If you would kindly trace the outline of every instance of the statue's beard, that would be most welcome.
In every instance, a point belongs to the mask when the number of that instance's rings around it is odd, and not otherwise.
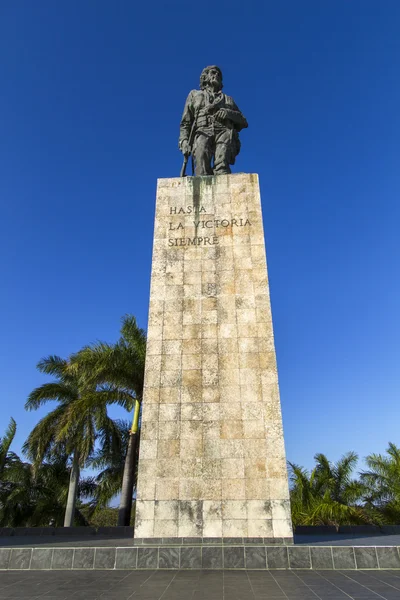
[[[221,82],[216,78],[209,78],[206,83],[206,87],[211,89],[215,92],[219,92],[222,88]]]

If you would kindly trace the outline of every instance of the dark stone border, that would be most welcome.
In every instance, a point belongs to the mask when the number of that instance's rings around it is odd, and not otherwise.
[[[372,525],[364,525],[352,526],[342,526],[338,527],[332,526],[296,526],[294,533],[298,535],[328,535],[343,534],[355,536],[395,535],[400,534],[400,525],[384,525],[380,527]]]
[[[19,536],[73,536],[93,536],[97,535],[115,537],[129,537],[133,538],[134,534],[134,527],[130,526],[118,527],[99,527],[80,526],[76,527],[28,527],[6,528],[0,528],[0,537]]]
[[[223,569],[244,570],[242,569],[271,570],[275,569],[286,570],[358,570],[400,569],[400,546],[379,547],[371,546],[308,546],[237,544],[173,545],[146,545],[127,547],[27,548],[0,548],[0,570],[82,570],[191,569],[216,570]]]

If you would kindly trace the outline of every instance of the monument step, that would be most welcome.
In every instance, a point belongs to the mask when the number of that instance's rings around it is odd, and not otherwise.
[[[158,545],[147,545],[127,547],[100,547],[102,546],[67,548],[38,548],[0,548],[0,570],[144,570],[148,569],[217,570],[274,570],[314,570],[400,569],[399,546],[315,546],[215,544],[201,545]]]
[[[261,538],[263,537],[255,538],[229,537],[222,538],[220,537],[185,537],[181,538],[177,537],[170,537],[166,538],[133,538],[133,544],[138,546],[145,545],[157,545],[161,546],[166,545],[172,545],[176,546],[185,545],[252,545],[293,545],[293,537],[283,538]]]

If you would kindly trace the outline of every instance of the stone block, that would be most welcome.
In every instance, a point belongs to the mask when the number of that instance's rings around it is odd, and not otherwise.
[[[254,519],[248,516],[248,536],[253,537],[259,535],[259,536],[268,537],[273,536],[273,524],[272,519],[268,518],[260,519]]]
[[[94,565],[95,548],[85,548],[76,548],[74,552],[73,563],[73,569],[84,569],[86,570],[93,569]]]
[[[9,564],[11,552],[11,548],[0,548],[0,570],[6,570],[9,568]]]
[[[300,545],[296,547],[289,547],[288,549],[289,565],[290,569],[311,569],[311,565],[310,548],[307,546],[301,547]]]
[[[178,521],[175,519],[154,519],[154,535],[157,537],[178,537]]]
[[[181,547],[180,564],[180,569],[202,569],[202,548],[199,546],[193,547],[187,546],[189,547]]]
[[[136,519],[135,534],[138,538],[146,538],[154,535],[154,519],[144,520],[143,521],[141,517]]]
[[[174,500],[178,498],[179,490],[179,478],[158,478],[156,484],[156,500]],[[182,451],[182,445],[181,447],[181,453]],[[150,536],[145,537],[151,537]]]
[[[237,538],[238,537],[248,537],[248,522],[246,518],[244,519],[224,519],[222,523],[223,525],[222,534],[224,538],[229,537],[227,538],[233,537]]]
[[[267,557],[267,569],[289,569],[288,552],[288,548],[280,546],[272,547],[268,546],[266,547]]]
[[[374,547],[363,547],[355,547],[354,551],[357,569],[378,569],[378,562],[376,548]]]
[[[95,548],[94,569],[114,569],[115,565],[116,555],[116,548],[106,548],[108,547],[100,548]]]
[[[180,569],[180,548],[173,548],[159,548],[159,562],[158,567],[161,569]]]
[[[344,570],[349,569],[356,569],[355,556],[353,547],[332,547],[333,562],[335,570],[342,569]]]
[[[8,569],[19,569],[24,570],[29,569],[31,560],[32,552],[32,548],[12,548]]]
[[[246,546],[245,549],[245,565],[246,569],[266,569],[266,550],[265,546]]]
[[[136,503],[136,509],[141,511],[140,512],[141,518],[143,520],[153,520],[154,518],[155,502],[151,500],[137,500]]]
[[[400,560],[398,547],[381,547],[377,546],[376,549],[378,564],[380,569],[400,569]]]
[[[145,547],[146,548],[137,547],[137,569],[158,569],[158,555],[159,549],[155,547],[156,548],[151,548]]]
[[[183,541],[182,542],[183,538],[179,536],[175,536],[171,537],[163,537],[161,542],[159,542],[163,545],[173,545],[178,546],[182,545]]]
[[[33,570],[47,570],[51,569],[52,564],[53,552],[53,548],[32,548],[32,555],[30,564],[29,568]]]
[[[116,548],[116,556],[115,569],[127,570],[131,570],[136,569],[137,561],[137,548],[121,548]]]
[[[333,569],[333,565],[332,548],[330,547],[315,546],[310,548],[311,556],[311,568],[316,570],[318,569],[325,570],[329,570]]]
[[[204,538],[222,538],[222,520],[217,520],[215,519],[211,521],[204,521],[203,526],[203,534]]]
[[[202,534],[203,527],[202,522],[200,523],[188,521],[179,521],[178,526],[178,535],[184,539],[188,539],[201,538]]]
[[[203,546],[202,551],[202,569],[223,569],[223,551],[222,546],[218,546],[214,547],[210,546]]]
[[[51,568],[54,570],[67,570],[72,569],[73,561],[74,549],[70,548],[54,548],[52,561]]]
[[[273,515],[272,521],[273,529],[273,533],[275,537],[290,538],[292,537],[292,530],[291,525],[290,516],[286,519],[276,519]]]
[[[224,569],[242,569],[245,567],[244,548],[243,546],[229,546],[223,548],[223,563]]]
[[[222,513],[224,520],[229,520],[236,519],[247,520],[247,506],[246,501],[230,500],[226,500],[222,502]]]

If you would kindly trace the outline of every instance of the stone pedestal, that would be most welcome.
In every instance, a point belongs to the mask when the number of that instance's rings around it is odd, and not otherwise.
[[[158,181],[140,454],[135,538],[283,538],[290,542],[292,534],[287,474],[271,314],[258,176],[253,173],[220,176],[162,179]]]

